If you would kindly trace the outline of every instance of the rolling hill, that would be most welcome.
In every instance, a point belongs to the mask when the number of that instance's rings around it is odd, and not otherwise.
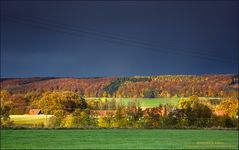
[[[58,90],[63,91],[65,90],[77,92],[82,95],[86,97],[101,97],[106,92],[108,97],[157,97],[188,96],[193,95],[214,97],[218,97],[237,96],[238,84],[238,75],[228,74],[221,74],[217,75],[173,75],[151,76],[143,76],[121,77],[105,77],[83,78],[73,78],[51,77],[44,77],[22,78],[1,78],[1,90],[8,90],[12,94],[24,94],[30,92],[36,92],[40,93],[48,91]]]

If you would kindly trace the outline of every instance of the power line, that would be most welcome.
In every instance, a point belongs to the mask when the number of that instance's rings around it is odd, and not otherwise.
[[[163,48],[168,48],[161,45],[155,44],[152,45],[152,41],[148,41],[140,39],[139,39],[136,37],[131,37],[120,34],[106,32],[102,31],[98,31],[91,28],[75,25],[65,24],[61,22],[59,22],[52,20],[47,19],[38,17],[27,16],[27,18],[31,18],[44,21],[49,23],[49,22],[64,26],[69,27],[80,30],[86,32],[86,31],[92,33],[90,34],[95,34],[105,36],[111,38],[116,38],[122,40],[127,40],[129,41],[138,43],[139,41],[142,44],[148,45],[155,46]],[[204,55],[212,55],[214,56],[215,54],[210,53],[203,51],[202,50],[202,49],[189,48],[177,47],[177,50],[182,50],[186,52],[196,52]],[[166,45],[171,45],[169,46],[175,45],[171,43],[169,44],[167,43]],[[158,44],[163,43],[161,42],[157,41]],[[228,57],[227,57],[229,59],[233,59]],[[214,52],[216,51],[214,50],[213,50]],[[165,45],[165,41],[164,43]],[[172,48],[171,46],[170,48]],[[210,50],[212,50],[211,48]],[[191,49],[192,51],[190,51]]]
[[[119,43],[122,44],[135,47],[146,48],[149,50],[157,52],[164,52],[173,54],[177,54],[185,56],[185,55],[190,56],[192,56],[209,60],[216,60],[221,62],[228,63],[237,64],[237,62],[228,59],[212,56],[211,55],[198,52],[180,51],[176,51],[172,48],[166,47],[158,47],[156,48],[151,44],[132,39],[126,39],[123,37],[113,35],[109,35],[105,33],[96,32],[92,31],[87,31],[79,28],[73,27],[69,27],[69,25],[62,24],[56,23],[52,23],[51,21],[43,22],[37,20],[31,19],[22,18],[10,16],[6,16],[8,20],[29,25],[46,29],[57,32],[60,32],[75,36],[82,37],[83,33],[85,37],[93,39],[102,40],[109,42]]]
[[[120,41],[124,40],[124,42],[129,42],[129,40],[125,41],[126,40],[117,38],[115,39],[115,37],[109,36],[111,37],[107,36],[105,36],[103,37],[110,38],[111,38],[111,41],[109,42],[112,42],[112,39],[116,40],[122,40]],[[92,33],[87,32],[89,31],[76,30],[74,28],[73,31],[78,31],[79,33],[79,31],[85,34],[92,34]],[[154,49],[154,50],[157,48],[152,47],[148,47],[148,43],[147,45],[143,43],[144,45],[144,47],[147,46],[146,48],[150,48],[151,50]],[[36,20],[27,20],[28,22],[30,21],[32,23],[38,23],[39,25],[39,22],[34,21]],[[55,25],[53,26],[60,28],[58,27],[62,28],[63,27],[58,25],[56,26],[55,24],[50,24],[51,25]],[[45,23],[40,22],[41,24],[45,25],[49,25],[49,24],[48,22],[47,24]],[[218,57],[215,57],[209,56],[210,58],[218,59]],[[97,34],[93,34],[95,36],[100,36]],[[180,54],[179,53],[181,52],[176,51],[176,53]],[[204,56],[209,57],[207,56],[204,54],[203,58],[206,57]],[[138,43],[138,42],[135,44],[140,44],[142,43]],[[163,52],[169,52],[167,51],[163,50],[165,51]],[[131,43],[130,47],[131,46],[133,45]],[[139,45],[134,45],[133,46],[137,46]],[[66,29],[69,30],[69,28]],[[196,54],[197,56],[199,55],[197,54]],[[225,61],[225,59],[222,60]],[[71,29],[72,31],[72,28],[70,28]],[[141,47],[142,49],[142,44]],[[158,47],[157,50],[158,52]],[[17,19],[19,19],[18,17]],[[64,26],[63,28],[65,28]],[[115,42],[114,40],[113,42]],[[134,40],[133,42],[135,42]],[[183,55],[185,55],[184,53]],[[187,53],[186,55],[188,55]]]
[[[38,22],[30,20],[31,23],[38,23],[37,25],[42,28],[42,26],[39,26],[39,23],[43,25],[45,25],[49,26],[49,24],[43,23],[42,22]],[[157,48],[158,49],[151,47],[146,46],[148,47],[143,46],[146,48],[151,48],[148,50],[157,50],[157,53],[159,49]],[[127,43],[128,44],[124,43],[123,44],[125,44],[131,46],[138,47],[140,46],[138,45],[134,45],[130,44],[130,45]],[[210,57],[212,59],[218,59],[218,57]],[[112,41],[112,40],[111,38],[110,42],[117,42],[117,43],[120,41]],[[205,57],[205,54],[203,57],[201,56],[198,57],[204,58],[208,57],[208,56]],[[60,28],[58,27],[63,28],[60,26],[55,26],[55,25],[53,26]],[[161,50],[161,51],[168,52],[170,51]],[[227,62],[234,63],[236,62],[229,61]],[[181,54],[180,52],[176,51],[176,53]],[[222,61],[226,62],[225,59],[222,59]],[[62,30],[59,31],[58,29],[57,32],[62,32]],[[84,32],[86,31],[82,32],[88,34],[88,32]],[[104,40],[108,41],[109,43],[109,40],[103,39]],[[29,19],[27,24],[29,25]],[[66,31],[63,32],[69,34],[68,32],[64,32]],[[87,38],[93,38],[91,37],[93,36],[89,37]],[[50,28],[48,27],[47,27],[48,30]],[[98,39],[99,39],[99,37],[95,38]],[[141,48],[142,48],[142,44],[140,47]],[[189,55],[187,52],[186,55]],[[25,24],[26,24],[26,23],[24,20]],[[50,30],[52,30],[51,27]],[[69,30],[69,28],[66,29]],[[122,42],[120,42],[121,44],[122,44]],[[191,53],[190,57],[192,55]],[[35,24],[30,24],[33,25]],[[45,28],[46,30],[46,27],[44,27]],[[22,19],[21,21],[23,21]],[[71,32],[70,35],[71,34],[72,34]],[[129,41],[125,41],[127,42]],[[185,55],[184,53],[183,55]],[[196,55],[198,55],[197,53]],[[19,18],[18,19],[19,21]]]

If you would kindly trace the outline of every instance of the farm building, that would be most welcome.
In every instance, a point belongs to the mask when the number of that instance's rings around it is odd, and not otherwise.
[[[37,115],[41,114],[41,110],[39,109],[30,109],[28,114],[31,115]]]

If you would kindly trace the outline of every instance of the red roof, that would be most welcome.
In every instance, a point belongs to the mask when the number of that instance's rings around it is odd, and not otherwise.
[[[39,109],[30,109],[29,111],[29,115],[39,115],[41,112],[41,110]]]
[[[224,111],[220,110],[216,110],[215,113],[217,116],[223,116],[225,114]]]

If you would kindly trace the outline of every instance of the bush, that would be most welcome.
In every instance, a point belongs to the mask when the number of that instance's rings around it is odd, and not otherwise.
[[[0,124],[1,128],[8,128],[13,126],[14,125],[13,121],[10,120],[10,118],[4,118],[6,119],[1,118],[0,121],[1,119],[1,126]]]
[[[109,113],[105,116],[99,117],[98,120],[98,126],[101,127],[105,128],[109,128],[113,127],[113,119],[114,119],[112,114],[109,114]]]
[[[61,127],[80,128],[92,128],[97,126],[97,123],[95,118],[91,117],[90,111],[88,110],[83,110],[77,109],[74,113],[69,115],[63,119],[61,123]]]

